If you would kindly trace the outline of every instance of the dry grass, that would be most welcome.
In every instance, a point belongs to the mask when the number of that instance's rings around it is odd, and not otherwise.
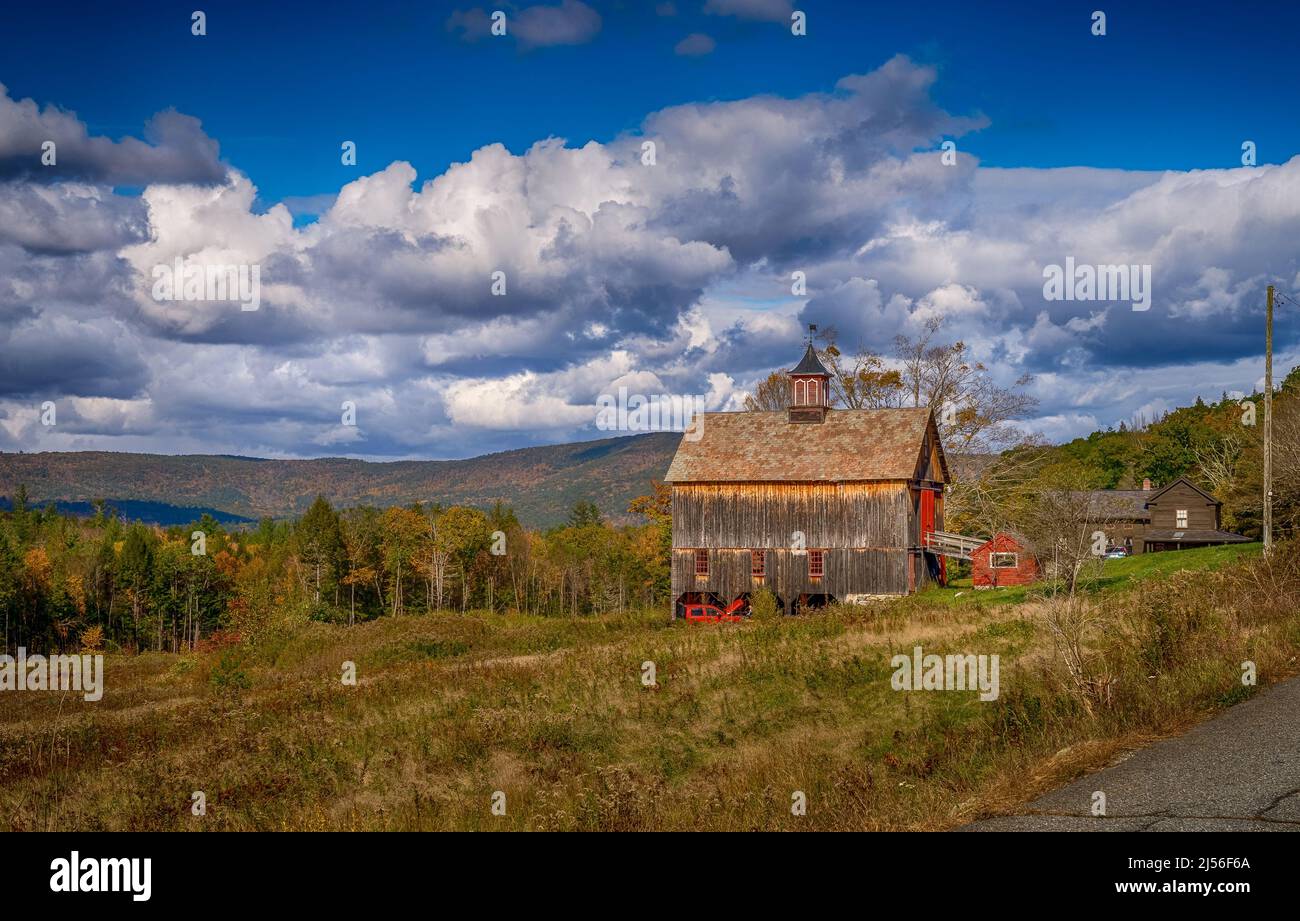
[[[575,620],[479,614],[388,618],[350,628],[315,624],[244,647],[201,655],[109,656],[102,702],[49,693],[0,694],[0,829],[936,829],[1001,812],[1155,737],[1170,734],[1250,693],[1239,681],[1241,661],[1252,659],[1264,684],[1295,672],[1300,639],[1300,558],[1288,547],[1271,562],[1245,561],[1218,572],[1175,573],[1096,598],[1078,648],[1088,672],[1111,687],[1112,705],[1098,708],[1072,675],[1049,623],[1051,604],[958,605],[922,599],[761,623],[699,627],[668,623],[660,611]],[[972,692],[895,692],[890,687],[890,656],[920,643],[928,652],[997,653],[1002,659],[1001,698],[982,704]],[[207,816],[190,815],[191,792],[206,792]],[[655,662],[658,687],[641,686],[641,664]],[[358,685],[340,683],[342,662],[357,663]],[[807,816],[791,815],[792,792],[807,794]],[[492,815],[491,797],[506,793],[506,816]]]

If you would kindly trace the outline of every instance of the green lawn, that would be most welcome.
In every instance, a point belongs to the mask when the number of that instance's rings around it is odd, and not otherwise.
[[[1101,561],[1100,573],[1085,586],[1089,593],[1107,593],[1124,590],[1133,583],[1187,569],[1200,570],[1215,569],[1238,560],[1259,555],[1262,549],[1261,542],[1142,554],[1120,559],[1106,559]],[[920,594],[925,600],[953,604],[1017,604],[1045,588],[1043,584],[974,590],[971,577],[953,579],[947,587],[928,589]]]

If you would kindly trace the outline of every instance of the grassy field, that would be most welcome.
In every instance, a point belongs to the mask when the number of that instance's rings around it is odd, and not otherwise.
[[[1183,569],[1206,570],[1218,569],[1226,564],[1258,556],[1263,548],[1261,543],[1239,544],[1207,547],[1181,551],[1139,554],[1120,559],[1106,559],[1101,562],[1100,573],[1088,583],[1087,590],[1091,593],[1108,593],[1123,589],[1135,582],[1158,576],[1169,575]],[[1003,587],[974,592],[971,578],[951,579],[950,586],[930,592],[930,599],[940,603],[969,604],[997,604],[1020,603],[1037,590],[1028,586]]]
[[[686,626],[658,611],[573,619],[481,614],[386,618],[350,628],[310,623],[246,644],[194,655],[109,656],[103,701],[87,704],[77,694],[0,694],[0,829],[939,829],[1005,810],[1108,760],[1121,750],[1175,732],[1253,692],[1240,681],[1242,661],[1255,661],[1262,685],[1296,673],[1300,642],[1300,555],[1287,545],[1266,563],[1252,547],[1169,553],[1109,562],[1095,595],[1078,610],[1087,654],[1083,678],[1073,675],[1061,651],[1061,612],[1032,595],[949,588],[894,602],[739,625]],[[919,644],[927,651],[1001,655],[1001,696],[985,704],[972,692],[893,691],[890,658]],[[206,795],[206,816],[190,812],[195,790]],[[340,681],[345,661],[356,663],[356,686]],[[654,663],[655,686],[643,685],[643,663]],[[798,793],[806,797],[806,815],[791,813]],[[491,809],[497,792],[504,794],[504,816]]]

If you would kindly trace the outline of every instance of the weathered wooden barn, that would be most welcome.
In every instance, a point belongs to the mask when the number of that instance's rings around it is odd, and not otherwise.
[[[789,372],[792,402],[788,410],[701,414],[696,430],[683,437],[666,477],[672,489],[672,591],[679,613],[684,603],[706,600],[725,605],[766,585],[786,614],[834,600],[853,602],[872,596],[907,594],[942,576],[941,559],[925,547],[924,534],[943,528],[943,491],[950,477],[935,420],[929,408],[858,410],[831,408],[829,401],[830,376],[810,344],[799,364]]]

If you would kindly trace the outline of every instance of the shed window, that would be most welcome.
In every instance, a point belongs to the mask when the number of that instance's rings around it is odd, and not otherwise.
[[[695,552],[694,568],[696,576],[707,576],[709,571],[708,558],[708,551],[703,549],[697,549]]]
[[[751,575],[755,578],[761,578],[765,576],[765,550],[751,550]]]
[[[990,566],[994,569],[1015,569],[1018,565],[1018,554],[1013,552],[995,552],[990,555]]]
[[[1176,512],[1176,528],[1184,529],[1188,527],[1188,510],[1184,509],[1178,509]]]
[[[809,576],[813,578],[818,578],[824,575],[824,550],[808,550]]]

